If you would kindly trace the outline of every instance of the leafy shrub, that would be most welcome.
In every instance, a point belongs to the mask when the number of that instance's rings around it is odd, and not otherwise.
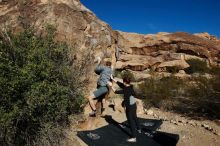
[[[183,81],[181,79],[173,77],[165,77],[161,79],[159,79],[151,78],[147,79],[141,84],[138,87],[141,92],[141,95],[142,97],[143,95],[145,104],[147,107],[152,105],[158,107],[160,107],[160,103],[161,105],[163,101],[168,100],[172,100],[171,98],[181,94],[181,89],[183,85]]]
[[[183,113],[189,116],[200,116],[208,118],[215,118],[219,119],[220,117],[220,76],[217,75],[212,78],[202,77],[204,76],[193,77],[189,79],[181,79],[174,77],[167,77],[159,79],[151,78],[146,80],[138,86],[141,95],[144,99],[145,107],[150,107],[152,106],[169,110],[175,111],[179,113]]]
[[[125,77],[129,78],[131,81],[135,81],[135,77],[134,76],[130,71],[126,70],[125,70],[121,72],[120,75],[122,79]]]
[[[172,74],[177,73],[178,73],[180,69],[178,66],[169,66],[171,67],[166,67],[166,70],[170,73],[174,73]]]
[[[64,43],[59,43],[54,41],[54,35],[55,31],[53,27],[48,27],[48,32],[43,38],[35,36],[33,30],[29,29],[16,35],[13,35],[4,31],[0,37],[0,116],[0,141],[5,145],[20,145],[31,144],[39,133],[44,129],[48,123],[56,125],[64,124],[67,122],[68,116],[73,113],[79,113],[81,110],[80,105],[82,104],[83,100],[81,92],[83,82],[79,80],[79,74],[77,70],[71,70],[69,54],[70,48]],[[73,62],[73,66],[77,62]]]
[[[209,71],[210,74],[220,76],[220,67],[214,66],[212,66]]]
[[[64,135],[63,127],[59,125],[57,125],[53,123],[46,123],[40,132],[37,134],[36,139],[33,143],[32,145],[35,146],[56,146],[67,145],[66,142],[67,141],[62,140],[65,138]]]
[[[114,70],[114,73],[113,73],[115,77],[121,78],[121,71],[119,70]]]
[[[209,71],[209,67],[208,69],[207,63],[208,62],[197,59],[190,59],[186,61],[188,62],[187,63],[191,66],[189,67],[186,69],[185,68],[186,73],[190,74],[195,73],[208,73]]]
[[[189,85],[187,88],[187,93],[190,98],[190,101],[188,105],[191,109],[193,111],[199,113],[207,114],[207,117],[215,117],[220,118],[220,76],[215,76],[214,78],[208,79],[204,77],[201,77],[193,78],[192,82],[194,83]]]

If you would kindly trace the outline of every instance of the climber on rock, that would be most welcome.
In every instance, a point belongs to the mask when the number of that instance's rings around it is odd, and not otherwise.
[[[87,98],[89,101],[90,106],[93,112],[89,113],[89,116],[94,117],[96,116],[96,107],[94,101],[95,100],[100,100],[101,97],[102,99],[104,95],[108,93],[109,90],[108,83],[110,81],[112,72],[112,64],[110,60],[105,61],[105,65],[101,65],[101,59],[99,56],[96,61],[97,61],[97,65],[95,69],[95,73],[99,75],[99,77],[97,83],[97,88],[94,92],[90,93],[90,94]]]

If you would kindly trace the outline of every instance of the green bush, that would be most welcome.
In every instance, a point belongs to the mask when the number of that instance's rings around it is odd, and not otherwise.
[[[185,114],[191,116],[201,116],[207,118],[220,118],[220,76],[218,75],[211,78],[200,76],[196,77],[192,77],[188,79],[183,79],[177,78],[172,76],[159,79],[151,78],[146,80],[138,86],[141,95],[140,96],[144,98],[145,107],[149,108],[152,106],[168,110],[176,111],[176,112]]]
[[[43,37],[36,37],[33,30],[29,29],[16,35],[13,35],[4,31],[0,37],[0,113],[0,142],[4,145],[21,145],[30,144],[34,141],[36,137],[44,128],[49,123],[61,125],[66,123],[69,115],[73,113],[77,113],[81,111],[80,105],[82,104],[83,100],[81,92],[82,83],[79,79],[79,74],[77,70],[71,70],[69,55],[70,48],[64,43],[59,43],[54,41],[54,35],[55,31],[52,27],[48,27],[47,34]]]
[[[199,113],[207,114],[208,117],[211,117],[220,118],[220,76],[215,76],[214,78],[208,79],[204,77],[197,77],[192,79],[193,84],[189,84],[187,87],[187,94],[190,100],[188,106],[192,108],[190,109],[193,111]]]
[[[169,66],[171,67],[166,67],[166,69],[169,73],[173,73],[174,74],[179,72],[180,68],[177,66]]]
[[[181,94],[181,88],[183,87],[183,83],[182,79],[177,78],[173,77],[163,77],[165,78],[157,79],[151,78],[147,79],[141,84],[138,87],[141,92],[141,96],[145,98],[144,99],[145,104],[147,107],[152,105],[159,108],[163,101],[168,100],[172,100],[172,98]]]
[[[125,70],[121,72],[120,75],[122,79],[125,77],[129,78],[131,81],[135,81],[135,77],[134,76],[130,71],[126,70]]]
[[[210,74],[220,76],[220,67],[214,66],[210,68],[209,72]]]
[[[208,62],[197,59],[190,59],[186,61],[188,62],[187,63],[191,66],[189,67],[186,69],[185,68],[186,73],[190,74],[195,73],[208,73],[209,71],[209,67],[208,69],[207,63]]]
[[[115,77],[121,78],[121,70],[114,70],[113,75]]]

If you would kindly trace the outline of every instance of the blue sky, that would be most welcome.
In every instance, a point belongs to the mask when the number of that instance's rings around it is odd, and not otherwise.
[[[128,32],[135,32],[145,34],[161,32],[170,32],[183,31],[193,33],[203,32],[207,32],[213,35],[220,37],[220,0],[80,0],[84,5],[92,11],[102,20],[108,23],[113,29]]]

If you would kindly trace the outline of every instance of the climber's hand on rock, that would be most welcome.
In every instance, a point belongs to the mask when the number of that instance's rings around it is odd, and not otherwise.
[[[99,57],[95,58],[94,63],[96,63],[100,64],[101,60],[101,57],[97,56]]]

